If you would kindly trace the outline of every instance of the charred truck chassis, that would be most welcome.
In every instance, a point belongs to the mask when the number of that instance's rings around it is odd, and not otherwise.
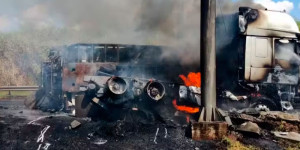
[[[172,99],[180,100],[178,91],[180,86],[178,83],[183,83],[178,77],[181,73],[186,74],[185,68],[181,68],[179,64],[167,62],[159,57],[162,53],[162,49],[168,50],[168,48],[157,46],[141,46],[131,45],[109,44],[86,44],[82,43],[60,48],[50,50],[48,62],[44,62],[42,66],[42,79],[43,83],[42,87],[36,94],[37,106],[43,110],[49,110],[68,109],[70,105],[76,105],[76,116],[92,116],[100,113],[104,114],[108,114],[115,109],[124,110],[137,110],[140,108],[150,112],[154,109],[159,109],[157,105],[165,105],[172,104]],[[185,95],[186,99],[194,93],[189,93],[189,95]],[[197,100],[193,99],[193,102],[197,104]],[[175,107],[168,106],[170,109]],[[122,113],[120,110],[119,115]]]
[[[43,88],[37,92],[37,103],[39,107],[47,109],[58,108],[54,105],[65,106],[62,99],[71,102],[76,97],[82,110],[82,114],[88,114],[84,109],[90,110],[89,103],[95,104],[103,110],[109,110],[114,108],[123,109],[125,105],[127,109],[138,109],[135,105],[141,105],[150,110],[155,108],[151,106],[176,98],[179,103],[183,101],[197,106],[201,105],[199,88],[188,87],[178,84],[178,75],[201,70],[197,67],[193,70],[188,70],[180,66],[177,61],[167,62],[159,57],[166,48],[157,46],[144,46],[109,44],[75,44],[58,50],[50,50],[49,61],[43,64]],[[300,104],[299,83],[300,46],[299,41],[300,37],[298,26],[291,16],[283,12],[253,9],[246,7],[241,7],[238,14],[232,15],[233,28],[228,36],[232,36],[231,41],[224,45],[223,36],[217,36],[217,79],[218,107],[225,108],[242,108],[253,107],[259,110],[290,110]],[[224,32],[217,27],[217,34]],[[55,104],[48,104],[51,100]],[[83,102],[87,99],[88,103]]]
[[[219,105],[226,99],[237,101],[241,100],[241,102],[231,102],[225,101],[227,104],[241,107],[239,108],[252,107],[262,110],[266,109],[277,110],[290,110],[300,102],[298,90],[299,86],[299,60],[300,48],[299,39],[300,39],[298,26],[292,17],[284,12],[261,10],[254,9],[242,6],[239,10],[239,14],[235,14],[231,16],[236,28],[232,29],[233,33],[233,37],[231,42],[225,46],[218,49],[217,56],[217,82],[220,98]],[[220,32],[217,27],[217,32]],[[234,96],[236,95],[243,95],[241,96]]]

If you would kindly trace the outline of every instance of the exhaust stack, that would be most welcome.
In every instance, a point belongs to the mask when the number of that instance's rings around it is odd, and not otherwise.
[[[147,84],[145,90],[146,88],[146,92],[148,96],[149,97],[153,100],[155,101],[159,101],[160,100],[164,97],[165,93],[165,89],[164,85],[158,82],[154,81],[149,81]]]

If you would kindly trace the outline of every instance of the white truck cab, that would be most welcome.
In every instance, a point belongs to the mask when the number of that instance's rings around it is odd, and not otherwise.
[[[297,32],[299,35],[299,29],[294,19],[288,14],[284,12],[250,9],[252,8],[240,8],[239,19],[239,23],[240,31],[242,35],[246,36],[245,53],[244,79],[248,82],[261,82],[272,83],[291,84],[293,85],[298,84],[299,69],[300,59],[297,54],[299,50],[299,39],[297,39]]]

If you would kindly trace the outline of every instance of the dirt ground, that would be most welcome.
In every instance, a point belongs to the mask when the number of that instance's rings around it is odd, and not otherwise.
[[[122,121],[109,122],[101,120],[93,121],[89,118],[78,118],[74,117],[69,114],[60,112],[58,113],[49,113],[38,110],[31,110],[25,107],[23,99],[16,99],[14,100],[0,100],[0,150],[18,150],[22,149],[47,150],[65,150],[72,149],[74,150],[89,149],[174,149],[195,150],[204,149],[229,149],[234,150],[245,149],[243,150],[261,149],[278,150],[283,149],[293,150],[300,149],[300,143],[277,138],[271,133],[271,129],[286,131],[292,130],[299,131],[300,125],[296,124],[293,125],[282,121],[266,124],[258,124],[262,127],[261,135],[255,135],[247,133],[240,133],[233,131],[229,131],[227,136],[218,141],[195,141],[185,136],[186,129],[186,125],[177,125],[157,123],[147,123],[147,124],[132,120],[130,122]],[[79,121],[81,125],[74,129],[70,129],[70,123],[75,120]]]
[[[24,107],[24,101],[19,99],[20,100],[0,100],[0,150],[23,149],[47,149],[51,150],[76,149],[183,149],[187,150],[202,149],[226,149],[216,145],[218,145],[216,141],[194,141],[186,137],[185,136],[185,127],[181,126],[170,126],[163,124],[147,124],[124,122],[117,122],[93,121],[88,118],[76,118],[64,113],[47,113],[36,110],[30,110]],[[78,120],[82,125],[75,129],[70,129],[70,124],[74,120]]]

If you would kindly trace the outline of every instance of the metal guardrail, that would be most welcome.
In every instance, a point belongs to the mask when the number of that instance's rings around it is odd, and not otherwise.
[[[37,91],[39,87],[40,86],[0,86],[0,91]]]

